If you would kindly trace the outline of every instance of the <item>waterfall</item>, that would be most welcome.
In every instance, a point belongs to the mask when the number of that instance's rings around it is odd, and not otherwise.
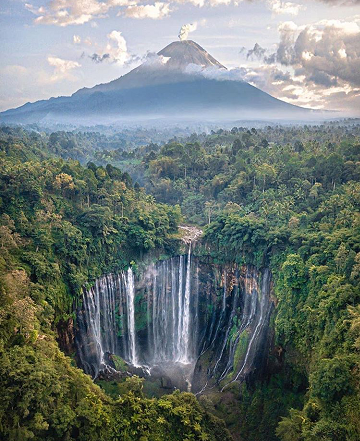
[[[87,333],[82,338],[86,340],[84,345],[79,346],[79,354],[84,366],[87,366],[86,370],[96,376],[100,370],[107,366],[105,358],[105,354],[110,353],[115,353],[117,350],[117,341],[114,330],[116,329],[115,318],[115,282],[112,276],[105,276],[104,278],[97,280],[94,286],[88,291],[83,293],[83,307],[82,314],[77,316],[80,323]]]
[[[182,319],[181,323],[182,327],[181,332],[181,347],[179,353],[179,361],[185,364],[190,363],[189,354],[190,331],[189,327],[190,323],[190,279],[191,257],[191,243],[189,246],[186,274],[185,288],[184,303],[183,307],[181,311]]]
[[[128,357],[131,365],[138,366],[137,356],[136,351],[136,345],[135,322],[135,313],[134,302],[135,298],[134,275],[132,270],[130,266],[127,272],[127,276],[125,280],[126,291],[127,299],[127,321],[128,325],[129,345],[129,355]]]
[[[183,264],[184,256],[180,256],[179,269],[179,275],[178,296],[178,312],[182,311],[183,295]],[[182,317],[178,315],[177,318],[177,343],[175,351],[178,355],[181,351],[182,323]]]
[[[223,391],[227,385],[232,383],[242,378],[246,373],[246,369],[250,367],[249,359],[256,357],[256,346],[261,343],[261,333],[263,329],[267,323],[271,310],[269,307],[270,303],[270,299],[268,294],[269,288],[270,276],[270,272],[267,268],[263,274],[262,280],[262,284],[260,292],[260,310],[257,321],[246,349],[245,357],[244,358],[240,370],[236,374],[234,378],[223,386],[221,390]],[[252,308],[250,319],[247,321],[246,326],[250,326],[250,321],[252,317],[254,313]],[[253,295],[258,293],[257,291],[252,289]],[[252,287],[252,283],[250,283],[251,289]],[[254,281],[252,278],[250,282]]]
[[[148,337],[148,349],[151,348],[152,354],[147,354],[145,363],[152,364],[163,362],[177,362],[185,364],[191,363],[196,355],[192,352],[193,344],[190,326],[191,311],[197,300],[196,292],[192,292],[192,285],[191,281],[194,276],[192,273],[191,248],[190,246],[187,256],[182,255],[178,257],[150,266],[143,276],[143,282],[139,280],[139,284],[144,283],[152,286],[152,290],[148,295],[148,304],[152,303],[152,312],[151,323],[152,331]]]
[[[251,324],[255,318],[256,311],[258,298],[258,290],[256,280],[256,274],[253,268],[246,268],[246,271],[244,279],[244,291],[245,295],[242,319],[238,330],[237,330],[235,338],[230,342],[228,358],[225,369],[224,369],[219,378],[220,381],[226,377],[233,367],[234,358],[236,349],[239,343],[240,337],[244,330],[248,329]]]
[[[198,394],[218,386],[223,390],[231,383],[243,381],[250,374],[256,371],[260,372],[266,357],[268,344],[267,331],[273,304],[271,296],[271,275],[269,270],[258,271],[254,266],[242,266],[239,272],[235,265],[231,271],[225,270],[221,278],[228,286],[228,294],[224,304],[224,290],[220,298],[219,288],[217,291],[218,295],[216,302],[218,312],[212,311],[205,316],[201,324],[203,328],[201,339],[199,358],[194,373],[193,383],[194,387],[193,391]],[[218,323],[214,332],[214,322]],[[226,279],[226,273],[232,278]],[[202,303],[207,307],[208,303]]]
[[[115,367],[114,356],[120,357],[131,366],[144,369],[152,375],[165,375],[173,379],[181,370],[186,373],[185,380],[187,384],[193,383],[194,391],[201,392],[219,384],[222,388],[234,381],[241,381],[256,368],[264,344],[272,306],[270,295],[270,272],[266,269],[260,272],[253,267],[222,267],[202,263],[193,255],[190,242],[187,253],[182,255],[141,267],[135,275],[131,267],[117,274],[110,274],[99,278],[91,288],[83,291],[83,300],[77,312],[78,331],[75,337],[78,358],[84,371],[96,378],[101,371],[113,371]]]
[[[85,371],[96,377],[101,370],[109,368],[112,355],[120,356],[129,364],[136,367],[145,366],[149,368],[163,364],[178,364],[189,365],[195,362],[197,355],[197,336],[193,329],[197,330],[198,284],[196,267],[192,264],[190,243],[187,254],[152,264],[135,276],[131,267],[117,275],[111,274],[98,279],[93,287],[83,293],[83,303],[78,313],[78,320],[81,331],[77,338],[78,354]],[[145,312],[141,315],[137,308],[141,308]],[[139,299],[135,305],[135,296]],[[146,337],[142,334],[146,328]]]
[[[100,296],[99,292],[100,290],[100,286],[99,281],[89,292],[87,298],[88,300],[85,304],[85,311],[90,330],[91,330],[94,341],[95,341],[96,349],[99,355],[100,366],[104,366],[104,356],[100,324]]]

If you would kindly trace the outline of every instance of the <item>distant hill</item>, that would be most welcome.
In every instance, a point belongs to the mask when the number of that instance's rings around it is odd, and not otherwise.
[[[125,75],[113,81],[90,88],[82,88],[71,96],[54,98],[26,104],[18,108],[0,113],[0,122],[11,123],[35,123],[48,122],[90,124],[98,124],[122,122],[137,122],[153,120],[180,121],[221,121],[243,119],[309,119],[313,115],[313,111],[286,103],[243,81],[235,81],[223,79],[226,68],[194,41],[186,40],[171,43],[155,55],[149,58],[142,64]]]

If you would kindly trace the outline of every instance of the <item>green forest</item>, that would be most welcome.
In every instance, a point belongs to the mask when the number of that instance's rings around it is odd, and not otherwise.
[[[239,127],[170,138],[136,139],[129,133],[116,135],[97,132],[44,132],[36,128],[0,127],[0,435],[5,440],[84,440],[159,441],[163,440],[320,441],[359,441],[360,431],[360,124],[350,121],[317,125]],[[67,329],[76,326],[75,308],[81,300],[82,288],[91,286],[98,277],[134,266],[150,255],[157,259],[178,255],[181,245],[179,227],[182,223],[204,229],[202,240],[215,263],[250,264],[271,269],[276,307],[271,317],[271,343],[268,372],[260,378],[197,397],[190,393],[177,391],[157,398],[146,396],[141,378],[133,376],[119,382],[114,394],[108,385],[98,384],[76,366],[75,355],[69,350]]]

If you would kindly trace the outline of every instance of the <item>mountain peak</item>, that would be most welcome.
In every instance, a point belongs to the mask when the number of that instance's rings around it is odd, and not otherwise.
[[[34,122],[39,120],[72,121],[119,121],[147,121],[151,119],[171,118],[175,121],[190,120],[196,118],[213,120],[220,118],[225,119],[243,117],[252,117],[283,115],[288,117],[308,111],[276,99],[243,81],[217,80],[201,75],[201,71],[208,68],[227,69],[198,44],[191,40],[184,40],[171,43],[159,52],[157,57],[152,55],[142,64],[121,77],[108,83],[98,85],[92,88],[79,90],[70,97],[62,97],[26,105],[18,109],[11,110],[0,115],[1,121],[21,121]],[[189,65],[197,65],[195,69],[187,69]]]
[[[180,41],[176,41],[171,43],[159,52],[157,55],[169,58],[166,64],[168,68],[185,69],[189,64],[193,64],[201,66],[205,68],[214,66],[220,68],[227,69],[223,65],[214,58],[198,44],[191,40],[184,40]]]
[[[220,69],[227,69],[197,43],[191,40],[182,40],[180,41],[174,41],[157,53],[158,57],[163,57],[163,62],[159,62],[160,58],[154,62],[150,62],[146,61],[142,64],[121,77],[108,83],[98,85],[90,89],[81,89],[73,95],[85,94],[115,90],[122,88],[133,88],[161,84],[177,83],[191,80],[195,78],[187,69],[189,65],[196,65],[203,69],[214,67]]]

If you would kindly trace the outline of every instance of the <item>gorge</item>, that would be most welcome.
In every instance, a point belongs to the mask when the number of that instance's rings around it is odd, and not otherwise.
[[[207,134],[194,134],[185,139],[175,138],[164,145],[153,144],[127,151],[109,150],[119,137],[97,134],[56,132],[49,134],[8,127],[0,129],[1,158],[0,165],[0,439],[16,441],[32,440],[111,441],[358,441],[360,437],[360,305],[359,167],[360,161],[360,126],[350,123],[311,127],[237,127]]]
[[[232,264],[220,265],[213,263],[208,256],[197,255],[195,246],[189,241],[186,253],[153,263],[140,265],[117,274],[109,274],[97,279],[94,285],[83,293],[83,301],[77,312],[78,331],[76,337],[78,359],[85,372],[96,378],[102,372],[116,372],[114,358],[121,357],[129,367],[142,376],[160,378],[171,388],[178,388],[200,394],[215,387],[223,389],[233,382],[241,382],[248,376],[264,367],[269,344],[268,327],[273,304],[271,277],[270,271],[266,268],[259,270],[253,266]]]

